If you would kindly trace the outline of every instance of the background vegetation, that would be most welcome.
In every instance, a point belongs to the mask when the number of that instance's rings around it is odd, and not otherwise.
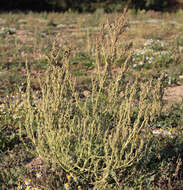
[[[66,11],[70,10],[80,12],[93,12],[97,9],[99,8],[103,8],[106,12],[119,11],[120,11],[128,4],[129,8],[142,9],[147,9],[145,10],[152,9],[161,11],[163,10],[171,7],[175,2],[176,1],[168,0],[141,0],[143,1],[137,0],[19,0],[13,1],[15,0],[9,0],[8,2],[4,0],[2,0],[1,3],[1,9],[8,10],[6,9],[13,10],[11,9],[20,10],[32,10],[39,11],[43,10],[56,11]]]

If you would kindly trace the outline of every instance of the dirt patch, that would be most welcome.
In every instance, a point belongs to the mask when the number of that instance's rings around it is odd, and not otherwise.
[[[25,30],[17,30],[16,33],[16,38],[22,42],[23,43],[27,43],[27,41],[32,42],[34,40],[33,36],[34,35],[29,32]]]
[[[170,102],[181,102],[183,99],[183,85],[179,85],[181,86],[171,87],[167,87],[169,88],[165,89],[165,93],[164,100],[168,100]]]
[[[30,162],[25,165],[26,168],[31,169],[40,169],[40,168],[43,164],[43,162],[40,157],[36,157],[38,158],[35,158]]]

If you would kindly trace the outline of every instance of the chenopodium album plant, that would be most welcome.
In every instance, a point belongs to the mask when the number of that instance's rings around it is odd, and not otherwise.
[[[90,96],[81,100],[76,87],[77,83],[70,71],[68,58],[63,56],[61,63],[58,63],[57,55],[54,53],[49,56],[50,67],[46,72],[44,79],[40,79],[41,93],[41,98],[35,101],[31,96],[30,79],[29,71],[27,79],[28,84],[27,89],[27,95],[25,101],[26,115],[25,128],[27,136],[32,142],[38,154],[42,159],[56,163],[60,166],[67,172],[72,172],[84,183],[92,184],[97,188],[104,188],[110,178],[120,186],[120,173],[125,171],[129,166],[133,166],[145,155],[148,145],[148,138],[142,138],[141,134],[161,111],[162,104],[161,103],[162,94],[161,89],[161,77],[154,85],[154,81],[140,82],[140,79],[137,75],[133,81],[126,84],[122,79],[127,71],[127,61],[123,64],[117,76],[111,76],[111,72],[109,72],[109,64],[112,64],[107,59],[111,54],[103,49],[105,41],[101,43],[97,50],[99,54],[105,58],[103,63],[100,65],[100,59],[96,56],[96,65],[97,71],[91,78],[91,83]],[[113,54],[113,60],[116,54]]]

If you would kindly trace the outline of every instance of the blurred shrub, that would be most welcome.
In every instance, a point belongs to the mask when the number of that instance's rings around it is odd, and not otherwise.
[[[160,11],[172,5],[173,3],[173,1],[169,0],[132,0],[131,2],[133,6],[135,6],[136,9],[151,9]]]
[[[5,1],[7,0],[1,0],[0,5],[1,5],[0,8],[2,10],[35,10],[39,11],[44,10],[48,10],[52,8],[52,7],[48,1],[50,0],[38,0],[40,1],[36,0],[11,0]]]
[[[122,9],[128,5],[128,7],[138,9],[147,9],[162,10],[173,4],[174,1],[170,0],[38,0],[40,1],[34,0],[15,0],[17,1],[11,0],[7,1],[5,0],[1,0],[1,4],[0,9],[9,9],[32,10],[41,11],[43,10],[66,11],[70,10],[80,12],[93,12],[97,9],[99,8],[103,8],[106,12],[121,11]]]

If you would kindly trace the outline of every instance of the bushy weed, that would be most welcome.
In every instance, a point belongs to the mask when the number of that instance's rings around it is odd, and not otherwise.
[[[135,167],[144,157],[147,153],[149,145],[149,139],[140,134],[148,131],[149,126],[153,124],[161,113],[162,107],[162,96],[163,94],[161,81],[163,76],[155,80],[151,79],[147,81],[141,79],[139,74],[132,76],[130,81],[123,80],[128,69],[132,54],[130,52],[126,60],[122,62],[116,75],[113,75],[113,65],[119,61],[120,57],[119,41],[127,26],[125,11],[122,16],[116,19],[114,24],[111,24],[109,19],[106,25],[102,25],[99,37],[97,39],[95,61],[96,71],[91,77],[91,84],[90,95],[81,99],[77,88],[77,83],[75,78],[70,71],[69,59],[70,51],[64,49],[61,56],[54,43],[51,53],[47,58],[50,65],[46,72],[44,77],[39,79],[41,89],[40,96],[37,100],[32,96],[33,92],[30,87],[31,85],[31,76],[27,67],[27,84],[26,97],[24,100],[24,108],[26,115],[25,124],[20,127],[20,137],[24,128],[29,139],[30,139],[38,155],[45,161],[56,163],[67,173],[71,173],[78,178],[79,182],[89,188],[90,186],[96,189],[106,189],[111,182],[119,188],[128,176],[121,178],[122,174],[126,172],[131,167]]]

